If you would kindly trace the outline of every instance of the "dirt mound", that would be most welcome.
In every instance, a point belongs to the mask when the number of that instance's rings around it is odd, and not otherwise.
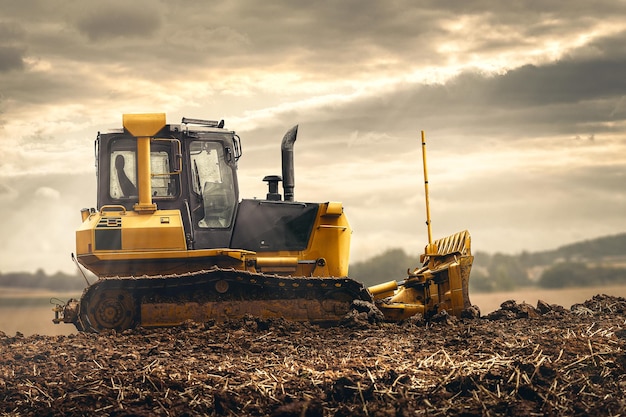
[[[88,334],[49,337],[0,334],[0,413],[8,415],[97,415],[130,416],[146,415],[401,416],[424,414],[434,416],[514,415],[614,415],[626,413],[626,299],[599,295],[570,309],[541,302],[534,306],[507,301],[498,310],[482,318],[461,318],[439,315],[427,320],[417,317],[400,324],[381,323],[375,311],[361,306],[350,314],[342,326],[323,328],[304,323],[249,318],[221,323],[193,324],[167,329],[139,329],[122,333]]]

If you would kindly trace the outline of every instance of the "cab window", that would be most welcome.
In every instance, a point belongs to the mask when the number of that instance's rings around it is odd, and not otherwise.
[[[129,199],[138,200],[137,181],[136,144],[135,140],[119,140],[114,142],[110,154],[109,193],[111,198],[123,200]],[[171,165],[172,157],[170,147],[152,146],[150,159],[151,167],[151,178],[152,198],[157,199],[168,199],[175,198],[178,194],[178,175],[172,173]]]
[[[111,197],[115,199],[124,199],[137,198],[138,194],[136,185],[137,183],[136,156],[134,150],[114,150],[111,152],[110,169],[110,185],[109,189]]]
[[[193,181],[192,189],[195,194],[199,196],[202,202],[202,215],[196,224],[201,228],[226,228],[230,227],[236,203],[235,198],[232,170],[225,160],[225,154],[223,146],[219,143],[204,141],[193,141],[190,145],[190,158]]]
[[[152,174],[151,185],[152,193],[154,198],[162,197],[169,198],[177,196],[177,174],[171,174],[172,171],[170,163],[171,159],[169,152],[164,150],[151,150],[151,168]]]

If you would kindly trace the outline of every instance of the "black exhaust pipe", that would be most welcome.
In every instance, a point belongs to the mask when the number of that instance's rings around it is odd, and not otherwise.
[[[281,146],[282,166],[282,171],[284,195],[284,201],[294,201],[294,190],[295,186],[294,167],[294,160],[293,151],[294,143],[297,137],[298,125],[296,125],[287,132],[283,138]]]

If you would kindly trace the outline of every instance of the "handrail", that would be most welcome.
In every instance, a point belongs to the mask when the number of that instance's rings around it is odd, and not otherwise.
[[[122,205],[103,205],[100,209],[99,211],[101,215],[105,212],[103,211],[114,211],[114,210],[123,212],[123,214],[126,214],[126,208]]]

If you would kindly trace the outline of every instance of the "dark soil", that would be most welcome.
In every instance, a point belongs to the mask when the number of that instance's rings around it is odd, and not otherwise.
[[[579,415],[626,415],[626,299],[600,295],[569,309],[540,302],[535,306],[506,301],[500,309],[484,317],[458,319],[441,313],[427,322],[418,317],[399,324],[379,323],[373,314],[355,310],[341,326],[326,328],[280,320],[245,319],[223,323],[188,324],[179,328],[135,330],[117,333],[58,336],[7,336],[0,332],[0,415],[100,415],[123,416],[153,415],[300,416],[370,416]]]

